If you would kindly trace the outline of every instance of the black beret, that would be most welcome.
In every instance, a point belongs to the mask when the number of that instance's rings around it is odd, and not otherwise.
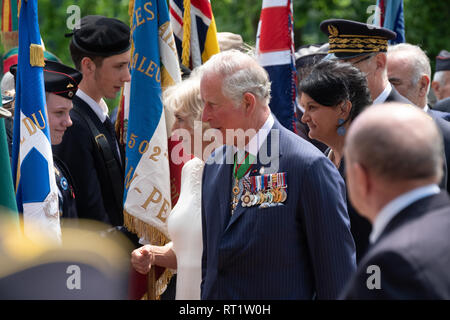
[[[375,52],[387,52],[388,40],[396,39],[396,33],[388,29],[350,20],[338,19],[330,19],[323,21],[320,25],[321,31],[328,35],[330,47],[328,52],[334,54],[338,59],[351,58]]]
[[[61,96],[68,99],[72,99],[78,89],[78,85],[82,78],[82,74],[78,71],[72,68],[60,63],[52,61],[46,60],[43,68],[44,74],[45,91]],[[17,64],[10,67],[10,72],[15,76],[16,74]]]
[[[130,40],[130,30],[129,26],[119,20],[114,18],[110,18],[98,15],[89,15],[82,18],[80,22],[80,28],[73,31],[72,35],[72,44],[84,53],[90,55],[106,57],[123,53],[130,49],[131,45]]]
[[[446,51],[447,50],[442,50],[436,58],[436,72],[441,71],[445,71],[450,70],[450,52]]]

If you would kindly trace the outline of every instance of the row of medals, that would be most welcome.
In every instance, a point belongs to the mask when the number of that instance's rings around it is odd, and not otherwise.
[[[277,187],[275,188],[263,191],[259,191],[256,193],[252,193],[247,189],[241,197],[242,207],[249,207],[257,205],[263,206],[267,204],[268,205],[274,203],[283,203],[287,198],[287,194],[284,188]]]
[[[272,206],[279,203],[283,203],[287,198],[287,191],[286,193],[287,186],[285,185],[273,187],[269,187],[268,189],[258,190],[251,192],[250,189],[251,182],[248,178],[244,178],[243,184],[244,186],[244,191],[240,199],[242,207],[249,207],[259,205],[262,207]],[[234,211],[238,204],[238,195],[240,191],[238,184],[238,179],[235,179],[235,183],[233,189],[233,193],[232,210]],[[281,174],[276,174],[277,176]]]

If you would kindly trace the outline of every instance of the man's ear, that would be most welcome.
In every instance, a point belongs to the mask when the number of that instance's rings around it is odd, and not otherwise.
[[[88,57],[83,57],[80,64],[81,66],[81,70],[82,74],[86,74],[95,72],[96,66],[93,60]]]
[[[380,53],[375,56],[377,69],[385,70],[383,69],[387,68],[387,55],[384,53]]]
[[[430,78],[426,75],[422,75],[422,76],[419,80],[419,88],[420,96],[422,97],[427,95],[428,91],[428,87],[430,82]]]
[[[249,92],[245,92],[243,96],[243,105],[246,115],[250,116],[251,115],[254,113],[256,106],[256,99],[255,95]]]
[[[440,93],[439,95],[440,83],[437,81],[432,81],[431,86],[437,99],[440,100]]]
[[[370,175],[367,169],[363,167],[360,163],[356,162],[351,163],[351,164],[355,179],[355,184],[359,186],[361,194],[365,199],[371,191],[372,187],[372,183],[370,179]]]

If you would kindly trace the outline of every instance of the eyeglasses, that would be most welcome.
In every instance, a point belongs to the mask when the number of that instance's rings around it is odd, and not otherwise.
[[[365,56],[359,60],[352,62],[351,63],[350,59],[346,59],[345,62],[348,62],[354,65],[356,65],[375,56],[375,54],[371,54],[373,53],[369,54]]]

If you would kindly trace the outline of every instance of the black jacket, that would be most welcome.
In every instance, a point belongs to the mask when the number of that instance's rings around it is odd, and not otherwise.
[[[123,169],[116,146],[116,137],[111,134],[86,102],[85,102],[76,95],[73,99],[74,110],[71,111],[70,115],[72,119],[73,125],[67,129],[64,135],[62,143],[54,147],[54,152],[67,166],[74,179],[76,199],[76,203],[78,208],[79,217],[102,221],[113,226],[119,226],[123,224],[123,207],[117,203],[122,203],[122,199],[116,199],[113,190],[113,184],[120,187],[123,195],[123,186],[124,180]],[[89,117],[99,132],[107,138],[110,147],[114,154],[115,160],[120,169],[120,176],[111,176],[106,169],[105,162],[98,148],[87,122],[78,112],[80,112]]]

